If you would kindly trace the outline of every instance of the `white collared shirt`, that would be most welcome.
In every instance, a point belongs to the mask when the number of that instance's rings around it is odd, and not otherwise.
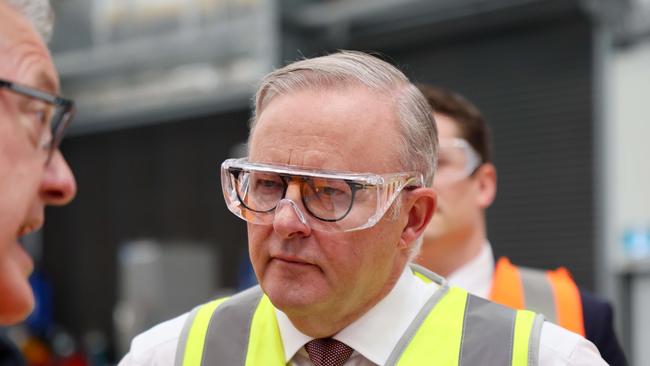
[[[447,278],[450,284],[460,287],[475,295],[485,298],[489,298],[494,271],[495,263],[491,246],[489,242],[485,242],[477,256],[454,272],[450,274]]]
[[[344,366],[354,366],[379,365],[384,363],[402,335],[426,301],[437,288],[437,284],[426,284],[411,273],[407,267],[394,287],[386,297],[360,318],[333,337],[352,347],[355,351]],[[607,365],[600,357],[597,349],[593,344],[580,336],[546,321],[542,328],[539,357],[539,366],[598,366]],[[188,314],[184,315],[158,325],[134,338],[129,353],[120,361],[119,366],[173,366],[179,335]],[[288,365],[293,366],[312,366],[303,347],[305,343],[312,339],[296,329],[284,314],[276,310],[277,317]]]
[[[385,363],[401,337],[415,318],[419,311],[439,287],[436,283],[425,283],[413,275],[408,265],[404,270],[393,289],[378,303],[365,314],[332,337],[352,347],[355,351],[345,366],[381,365]],[[284,313],[276,309],[276,314],[285,352],[286,364],[294,366],[312,365],[303,346],[313,338],[303,334],[296,329]]]

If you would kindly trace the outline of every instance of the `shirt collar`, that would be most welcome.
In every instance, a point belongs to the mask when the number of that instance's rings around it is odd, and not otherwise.
[[[381,365],[385,363],[398,342],[422,307],[439,287],[436,283],[425,283],[414,275],[407,265],[391,292],[361,317],[338,333],[333,338],[345,343],[367,359],[376,364]],[[289,362],[294,356],[307,342],[313,339],[297,330],[286,315],[276,308],[276,315],[285,353],[285,362]]]
[[[475,295],[485,298],[489,296],[495,264],[493,254],[490,243],[486,241],[478,255],[470,261],[448,276],[448,280],[450,284],[460,287]]]

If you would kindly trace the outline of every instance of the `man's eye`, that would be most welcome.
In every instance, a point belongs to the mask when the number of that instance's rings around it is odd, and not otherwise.
[[[35,122],[39,123],[40,125],[44,126],[48,124],[51,118],[51,108],[50,108],[42,103],[36,103],[29,106],[27,110],[27,113],[31,119]]]
[[[269,190],[282,189],[282,181],[278,180],[264,179],[258,179],[256,182],[256,188],[260,189]]]
[[[324,186],[326,187],[319,187],[318,186],[317,191],[319,194],[323,194],[329,196],[336,196],[345,194],[346,193],[342,190],[334,187],[328,186]]]
[[[259,183],[261,186],[268,187],[273,187],[278,185],[278,182],[270,180],[260,180]]]
[[[44,110],[39,110],[32,112],[32,114],[34,118],[37,122],[39,122],[44,125],[47,123],[47,112]]]

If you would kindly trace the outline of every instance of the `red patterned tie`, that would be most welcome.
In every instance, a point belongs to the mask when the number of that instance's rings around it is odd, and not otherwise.
[[[308,354],[310,359],[315,366],[342,366],[349,358],[353,352],[353,349],[345,344],[332,338],[322,338],[320,339],[315,339],[309,342],[304,346]]]

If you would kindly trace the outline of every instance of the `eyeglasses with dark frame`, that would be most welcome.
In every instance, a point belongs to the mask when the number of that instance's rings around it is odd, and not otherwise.
[[[75,105],[73,100],[67,99],[54,95],[45,92],[40,90],[15,83],[4,79],[0,79],[0,89],[4,88],[14,93],[41,101],[54,108],[46,114],[50,119],[42,122],[49,125],[50,138],[44,142],[42,148],[47,151],[46,165],[49,163],[55,150],[58,148],[63,136],[73,117],[75,112]]]

